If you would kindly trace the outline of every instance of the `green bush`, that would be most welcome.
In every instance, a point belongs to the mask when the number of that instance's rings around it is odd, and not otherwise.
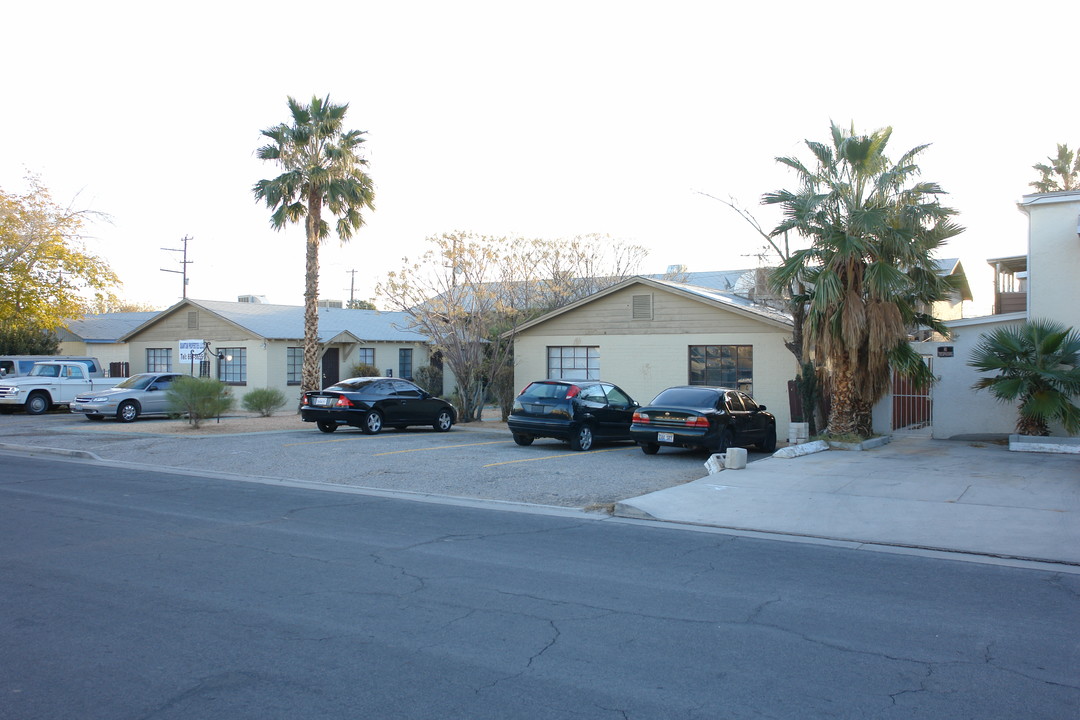
[[[413,379],[415,383],[427,392],[437,397],[443,395],[443,370],[434,366],[421,366],[415,370]]]
[[[274,411],[284,406],[287,401],[284,395],[280,390],[272,388],[260,388],[248,392],[242,399],[242,405],[248,412],[257,412],[263,417],[270,417]]]
[[[184,376],[173,381],[165,394],[171,414],[177,417],[186,417],[193,427],[198,427],[202,420],[218,416],[232,408],[235,399],[227,385],[219,380],[212,378],[199,378]]]
[[[381,376],[381,373],[376,366],[366,363],[357,363],[350,368],[348,377],[377,377]]]

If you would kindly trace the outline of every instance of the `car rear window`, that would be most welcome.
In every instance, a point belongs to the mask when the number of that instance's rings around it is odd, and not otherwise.
[[[527,387],[521,394],[520,398],[533,400],[548,399],[565,399],[567,392],[571,385],[559,383],[544,383],[534,382]]]
[[[324,389],[330,391],[359,392],[363,390],[371,388],[371,386],[382,381],[382,378],[360,378],[341,381]]]
[[[684,406],[689,407],[715,407],[718,397],[717,392],[713,390],[693,388],[672,388],[663,391],[654,398],[651,404],[656,405]]]

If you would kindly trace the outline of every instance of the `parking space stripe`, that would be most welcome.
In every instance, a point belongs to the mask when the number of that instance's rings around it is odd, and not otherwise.
[[[560,458],[569,458],[587,456],[587,455],[625,450],[636,449],[636,448],[619,447],[601,450],[581,452],[569,452],[556,455],[549,455],[537,457],[533,457],[489,464],[481,467],[488,468],[517,463],[530,462]]]
[[[492,441],[477,443],[469,443],[441,446],[422,448],[417,448],[376,453],[372,456],[378,456],[416,452],[420,452],[432,450],[452,449],[457,448],[496,444],[504,444],[510,442],[509,440],[503,440],[499,441]]]

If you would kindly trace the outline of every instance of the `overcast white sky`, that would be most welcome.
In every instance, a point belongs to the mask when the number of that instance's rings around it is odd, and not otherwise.
[[[673,263],[698,271],[753,267],[759,243],[755,233],[727,207],[694,191],[739,199],[769,228],[778,221],[773,209],[757,206],[761,194],[795,184],[774,157],[804,152],[803,139],[826,140],[830,119],[863,131],[893,125],[892,158],[918,144],[933,143],[920,160],[925,178],[941,183],[968,230],[942,256],[962,258],[980,303],[989,290],[985,258],[1026,252],[1026,219],[1015,207],[1037,174],[1030,168],[1064,142],[1080,146],[1080,94],[1076,86],[1078,1],[974,5],[968,2],[648,2],[336,2],[80,2],[7,3],[2,11],[5,108],[0,115],[0,188],[18,190],[27,171],[38,174],[57,200],[108,213],[114,223],[93,225],[91,249],[107,258],[123,280],[122,297],[166,307],[181,297],[181,276],[159,271],[178,268],[180,238],[189,235],[189,298],[227,300],[250,292],[277,303],[303,302],[303,228],[274,232],[266,208],[255,203],[250,187],[279,169],[254,157],[262,129],[288,120],[286,97],[324,96],[351,104],[346,127],[364,130],[377,207],[350,245],[326,244],[322,256],[321,295],[347,299],[354,269],[357,298],[368,299],[382,275],[427,250],[426,237],[449,231],[554,238],[600,232],[650,249],[644,272],[660,272]]]

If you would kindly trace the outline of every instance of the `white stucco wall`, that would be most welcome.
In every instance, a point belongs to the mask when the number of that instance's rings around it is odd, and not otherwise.
[[[1077,229],[1080,222],[1080,191],[1026,195],[1019,207],[1029,216],[1028,293],[1029,316],[1034,319],[1051,319],[1076,329],[1080,329],[1080,236]]]

